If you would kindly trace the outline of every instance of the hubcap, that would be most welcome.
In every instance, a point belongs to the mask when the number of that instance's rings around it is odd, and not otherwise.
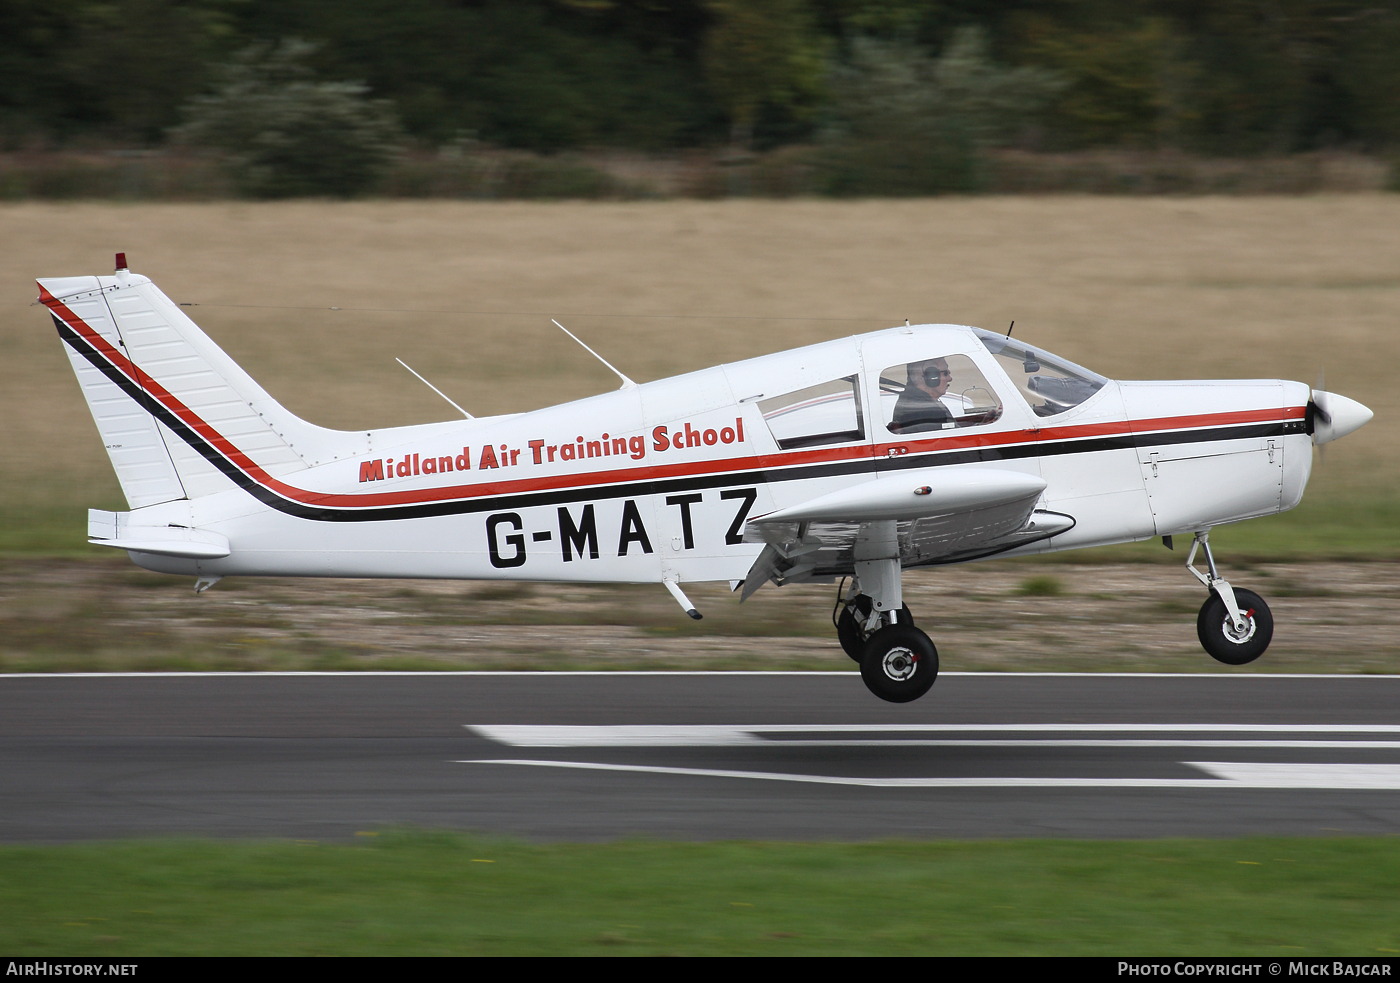
[[[907,681],[916,671],[918,658],[911,650],[902,646],[891,649],[885,653],[882,662],[882,667],[885,675],[890,679],[897,682]]]
[[[1251,609],[1243,615],[1245,623],[1245,631],[1241,633],[1236,631],[1228,614],[1224,618],[1222,622],[1222,633],[1227,640],[1235,644],[1243,644],[1249,641],[1255,634],[1257,626]]]

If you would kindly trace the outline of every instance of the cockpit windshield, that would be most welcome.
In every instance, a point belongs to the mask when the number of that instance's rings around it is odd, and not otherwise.
[[[1106,378],[1040,349],[986,330],[975,329],[979,338],[1017,386],[1037,416],[1046,417],[1061,413],[1085,401],[1108,382]]]

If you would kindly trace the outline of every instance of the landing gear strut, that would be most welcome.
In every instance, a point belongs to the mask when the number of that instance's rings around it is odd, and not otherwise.
[[[1268,606],[1259,595],[1247,590],[1234,588],[1218,574],[1206,531],[1196,533],[1186,564],[1187,568],[1211,593],[1198,613],[1197,626],[1198,637],[1205,651],[1219,662],[1230,665],[1244,665],[1258,658],[1269,646],[1273,631],[1273,619]],[[1195,569],[1194,562],[1198,549],[1204,551],[1208,574]]]
[[[879,521],[866,524],[857,539],[855,550],[855,580],[848,595],[838,601],[840,615],[834,619],[842,649],[860,664],[862,678],[869,690],[880,699],[895,703],[911,702],[927,693],[937,678],[939,656],[929,636],[916,627],[902,599],[901,571],[894,521]]]
[[[877,622],[874,631],[865,627],[870,621],[873,610],[873,603],[869,597],[858,592],[858,582],[849,593],[838,599],[833,617],[838,639],[844,652],[858,664],[862,661],[865,644],[874,632],[883,626]],[[907,605],[902,605],[898,613],[898,623],[913,626],[914,619]]]

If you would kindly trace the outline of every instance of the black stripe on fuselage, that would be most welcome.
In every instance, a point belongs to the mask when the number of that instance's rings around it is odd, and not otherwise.
[[[90,343],[79,335],[59,317],[51,312],[61,338],[134,401],[183,440],[241,489],[268,506],[305,518],[316,517],[303,511],[307,507],[287,500],[259,484],[193,430],[181,419],[134,382]]]
[[[489,512],[735,486],[986,462],[1089,453],[1196,442],[1214,442],[1306,432],[1304,420],[1183,430],[1041,441],[992,447],[927,452],[892,457],[868,457],[847,461],[625,482],[437,502],[348,509],[317,506],[291,500],[259,484],[157,400],[145,392],[55,314],[59,335],[129,396],[193,448],[236,485],[263,504],[296,517],[319,521],[382,521]]]

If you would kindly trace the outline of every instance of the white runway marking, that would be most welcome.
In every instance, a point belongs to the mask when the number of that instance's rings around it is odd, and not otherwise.
[[[1339,764],[1254,762],[1184,762],[1237,785],[1254,788],[1373,789],[1400,790],[1400,764],[1376,764],[1354,763]]]
[[[1400,735],[1400,725],[1159,723],[1143,724],[987,724],[765,725],[467,725],[471,732],[500,744],[524,748],[701,748],[862,747],[1103,748],[1126,749],[1147,748],[1280,750],[1285,749],[1400,749],[1400,740],[1373,739],[1377,736]],[[489,759],[477,763],[588,770],[730,778],[889,788],[957,788],[1032,787],[1055,788],[1288,788],[1400,790],[1400,763],[1180,762],[1209,776],[1200,778],[1068,777],[884,777],[840,776],[671,766],[521,759]]]
[[[1269,740],[1117,737],[1113,738],[925,738],[911,735],[936,734],[940,735],[1002,733],[1084,734],[1201,733],[1226,734],[1400,734],[1400,725],[1160,724],[944,724],[876,725],[466,725],[474,734],[505,745],[519,747],[567,747],[884,746],[1079,747],[1380,748],[1400,748],[1400,741],[1363,740],[1273,739]],[[883,735],[864,739],[845,736],[856,734]],[[827,735],[841,736],[787,737],[782,735]]]
[[[1207,779],[1121,778],[911,777],[888,778],[810,775],[751,771],[522,759],[459,760],[463,764],[488,764],[703,777],[737,778],[832,785],[884,788],[1136,788],[1167,789],[1335,789],[1400,790],[1400,765],[1314,764],[1310,765],[1225,762],[1183,762],[1218,777]]]
[[[553,762],[523,758],[500,758],[479,760],[461,760],[457,765],[514,765],[580,770],[587,772],[628,772],[648,774],[675,774],[712,779],[760,779],[768,781],[795,781],[822,786],[863,786],[869,788],[1345,788],[1387,791],[1400,790],[1400,765],[1258,765],[1236,762],[1182,762],[1219,777],[1212,779],[1002,779],[998,777],[967,777],[963,779],[877,779],[829,774],[789,774],[781,772],[747,772],[709,767],[671,767],[659,765],[611,765],[601,762]]]

